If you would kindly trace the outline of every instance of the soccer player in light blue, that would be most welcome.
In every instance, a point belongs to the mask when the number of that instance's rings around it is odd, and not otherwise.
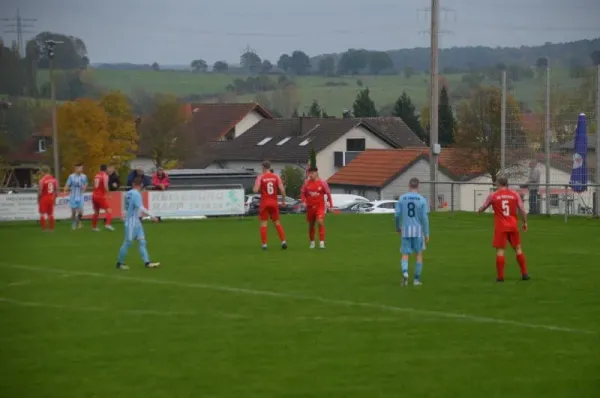
[[[149,258],[145,236],[140,216],[144,213],[152,217],[155,223],[159,220],[149,212],[143,205],[142,196],[140,192],[142,185],[142,178],[136,177],[132,184],[133,188],[124,195],[125,225],[125,239],[121,247],[117,261],[116,268],[122,270],[126,270],[130,268],[124,264],[124,260],[129,248],[132,244],[134,240],[138,240],[139,251],[146,268],[155,268],[161,264],[157,262],[151,262]]]
[[[83,217],[84,201],[84,195],[88,185],[88,181],[86,176],[83,172],[83,164],[76,164],[74,172],[68,178],[64,190],[65,192],[70,191],[69,202],[72,215],[72,229],[81,228],[81,218]]]
[[[409,255],[416,254],[416,265],[413,284],[416,286],[421,285],[420,279],[423,266],[423,252],[425,249],[425,245],[429,240],[429,233],[428,205],[426,199],[418,193],[419,181],[417,178],[411,178],[409,182],[409,192],[401,196],[396,204],[395,223],[397,233],[401,235],[401,251],[402,255],[401,264],[403,277],[402,286],[407,286],[409,277],[408,270],[408,265]]]

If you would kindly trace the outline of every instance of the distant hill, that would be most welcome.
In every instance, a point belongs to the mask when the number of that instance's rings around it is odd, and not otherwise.
[[[540,46],[498,47],[494,48],[481,46],[473,47],[457,47],[440,49],[440,71],[446,70],[465,71],[473,69],[494,67],[499,64],[527,66],[534,66],[538,58],[549,57],[551,66],[563,68],[592,66],[590,54],[595,51],[600,51],[600,37],[590,40],[582,40],[565,43],[547,43]],[[387,51],[394,65],[394,69],[399,70],[410,68],[421,71],[427,71],[430,67],[430,48],[413,48]],[[312,58],[313,64],[317,64],[319,59],[325,56],[330,55],[338,60],[342,53],[337,54],[325,54]]]
[[[97,69],[127,70],[152,70],[152,66],[149,64],[122,63],[92,63],[91,66]],[[190,65],[170,65],[166,64],[164,65],[160,65],[161,70],[190,70]]]

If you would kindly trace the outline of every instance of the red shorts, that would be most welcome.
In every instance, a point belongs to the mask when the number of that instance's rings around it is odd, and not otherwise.
[[[266,205],[261,205],[259,208],[259,217],[261,221],[267,221],[270,219],[273,221],[279,221],[280,217],[279,209],[279,205],[277,204],[268,204]]]
[[[313,207],[307,206],[306,213],[306,218],[308,222],[312,223],[325,217],[325,208],[322,206]]]
[[[41,197],[39,201],[39,213],[42,214],[46,214],[50,216],[53,216],[54,211],[55,201],[54,197]]]
[[[520,235],[519,230],[511,231],[501,231],[495,230],[494,235],[493,243],[493,247],[497,249],[505,249],[507,241],[513,248],[521,244]]]
[[[92,202],[94,211],[105,210],[111,209],[108,201],[106,197],[92,197]]]

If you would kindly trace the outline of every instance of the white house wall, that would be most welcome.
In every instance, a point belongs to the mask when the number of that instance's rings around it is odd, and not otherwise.
[[[317,165],[320,177],[324,179],[328,179],[334,174],[342,168],[334,167],[334,152],[345,152],[347,148],[346,143],[346,139],[365,139],[365,149],[391,149],[392,147],[369,131],[361,127],[355,127],[350,130],[317,154]]]
[[[430,167],[428,161],[421,159],[404,172],[388,185],[382,189],[381,195],[381,199],[393,199],[409,191],[408,190],[409,179],[415,177],[422,181],[430,181]],[[460,209],[460,186],[452,184],[453,180],[442,172],[438,173],[438,183],[437,187],[438,201],[436,205],[439,210],[450,210],[453,200],[455,210]],[[430,201],[430,184],[421,184],[419,192]],[[445,201],[448,207],[440,207],[440,201],[442,206]],[[454,195],[451,194],[454,190]]]
[[[235,125],[235,138],[237,138],[255,125],[259,122],[265,118],[257,112],[251,111],[239,122]]]

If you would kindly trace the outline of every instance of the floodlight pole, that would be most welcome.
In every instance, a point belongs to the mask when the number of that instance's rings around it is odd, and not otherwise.
[[[59,186],[60,186],[60,175],[59,144],[57,122],[57,110],[56,101],[55,82],[54,59],[54,48],[55,44],[60,44],[61,42],[50,40],[46,41],[47,49],[47,55],[49,60],[50,72],[51,99],[52,115],[52,137],[54,172],[56,178]]]

